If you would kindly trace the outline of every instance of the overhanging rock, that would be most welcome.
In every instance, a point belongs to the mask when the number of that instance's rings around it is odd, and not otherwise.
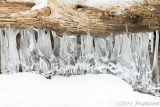
[[[104,37],[112,33],[118,34],[126,32],[126,31],[134,33],[139,32],[144,32],[148,31],[159,30],[160,28],[160,1],[154,0],[147,0],[144,4],[140,4],[136,3],[131,6],[126,8],[121,14],[117,14],[118,10],[116,9],[117,7],[112,6],[106,9],[105,11],[91,7],[80,5],[66,4],[55,1],[53,2],[49,2],[48,8],[44,8],[39,10],[30,11],[30,10],[34,5],[34,3],[22,2],[1,2],[0,5],[1,8],[0,13],[0,27],[25,28],[44,28],[56,31],[57,34],[61,36],[65,33],[70,35],[75,34],[73,35],[87,34],[87,32],[94,36]]]

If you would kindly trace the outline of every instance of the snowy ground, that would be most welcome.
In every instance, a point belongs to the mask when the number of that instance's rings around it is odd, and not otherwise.
[[[52,80],[48,80],[41,76],[37,74],[25,73],[21,73],[17,74],[5,75],[0,75],[0,107],[160,107],[160,98],[159,98],[144,94],[141,94],[137,92],[134,92],[130,86],[125,82],[119,78],[112,75],[107,74],[91,75],[84,75],[67,77],[59,76],[55,76]],[[144,101],[146,105],[142,105],[140,104],[144,104]],[[127,105],[123,105],[127,103],[129,104]],[[152,105],[148,105],[149,103],[151,104],[152,102]]]

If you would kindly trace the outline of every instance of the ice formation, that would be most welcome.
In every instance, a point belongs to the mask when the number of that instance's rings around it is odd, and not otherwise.
[[[47,7],[48,3],[48,0],[35,0],[35,4],[34,8],[33,6],[31,10],[41,9],[42,8]]]
[[[102,73],[105,74],[110,73],[122,77],[126,81],[132,85],[135,90],[141,90],[147,93],[155,93],[160,82],[159,76],[158,59],[158,51],[159,31],[156,31],[156,40],[154,44],[154,34],[149,32],[145,33],[136,33],[138,34],[131,33],[127,33],[119,35],[111,35],[105,38],[92,37],[89,33],[86,35],[82,35],[79,37],[73,35],[69,36],[65,34],[60,38],[54,31],[43,29],[9,29],[3,28],[5,29],[0,29],[1,45],[1,68],[3,74],[13,73],[21,71],[26,72],[31,72],[40,74],[48,78],[51,78],[55,75],[65,75],[65,76],[86,74],[87,73],[98,74]],[[149,53],[154,53],[153,61],[149,59],[151,58]],[[152,78],[155,73],[157,75],[154,81]],[[148,50],[149,46],[151,51]]]

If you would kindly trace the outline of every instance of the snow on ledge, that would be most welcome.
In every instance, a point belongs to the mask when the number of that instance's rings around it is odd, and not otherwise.
[[[121,14],[122,11],[126,9],[125,8],[130,6],[135,3],[142,3],[140,4],[144,3],[145,0],[56,0],[64,3],[79,4],[84,5],[97,8],[103,10],[107,10],[105,9],[110,8],[111,5],[113,9],[113,6],[115,6],[115,7],[118,11],[117,15],[118,14]],[[35,4],[36,4],[31,10],[39,9],[47,6],[48,2],[48,0],[35,0]],[[51,3],[53,0],[50,0]]]
[[[140,4],[144,3],[145,0],[60,0],[60,1],[65,3],[80,4],[85,5],[101,9],[101,10],[105,10],[105,9],[110,7],[111,6],[115,6],[122,10],[126,9],[125,8],[125,7],[129,7],[131,5],[135,3],[142,3]]]
[[[34,8],[33,6],[31,10],[41,9],[42,8],[47,7],[48,3],[48,0],[35,0],[35,4]]]

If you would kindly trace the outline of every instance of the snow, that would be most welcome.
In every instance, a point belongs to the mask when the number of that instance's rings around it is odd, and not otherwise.
[[[119,10],[121,8],[123,11],[125,6],[126,7],[127,7],[135,3],[144,3],[145,0],[60,0],[61,2],[75,4],[80,4],[89,6],[97,8],[104,10],[112,5],[113,6],[120,6]]]
[[[42,8],[47,7],[48,3],[48,0],[35,0],[35,4],[37,4],[33,7],[32,8],[31,10],[41,9]]]
[[[59,0],[59,1],[64,3],[79,4],[89,6],[101,9],[101,10],[105,10],[105,9],[110,7],[112,4],[112,6],[116,6],[115,9],[120,10],[117,12],[120,12],[124,10],[125,8],[123,7],[128,7],[135,3],[144,3],[145,0],[122,0],[124,1],[116,0]],[[36,0],[35,3],[36,4],[31,10],[39,9],[42,8],[46,7],[48,3],[48,0]],[[51,3],[53,0],[50,0]]]
[[[118,107],[128,103],[129,105],[125,107],[159,107],[160,105],[160,98],[149,95],[143,94],[136,92],[133,91],[131,86],[124,81],[117,77],[109,74],[102,74],[96,75],[90,74],[84,75],[80,75],[68,77],[60,76],[56,76],[50,80],[47,79],[37,74],[29,73],[14,73],[10,75],[0,75],[0,107]],[[153,106],[144,105],[140,105],[145,102],[153,103],[157,103]],[[139,103],[137,102],[141,102],[141,104]]]

